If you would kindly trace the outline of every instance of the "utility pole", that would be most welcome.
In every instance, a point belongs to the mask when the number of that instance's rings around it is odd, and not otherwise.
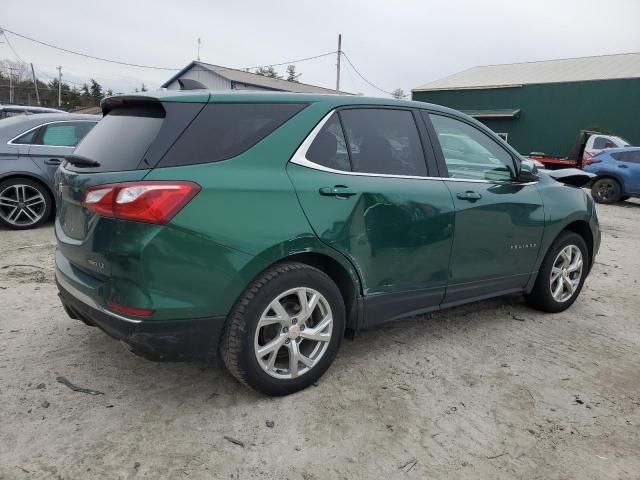
[[[9,103],[13,103],[13,69],[9,68],[9,80],[10,84],[9,89]]]
[[[15,68],[11,67],[9,67],[9,78],[10,82],[9,97],[9,103],[13,103],[14,101],[14,92],[13,77]]]
[[[197,60],[200,61],[200,53],[201,39],[202,38],[198,37],[197,42]]]
[[[62,106],[61,105],[61,84],[62,70],[62,66],[58,66],[57,69],[59,73],[58,78],[59,83],[58,86],[58,107]]]
[[[340,91],[340,73],[341,53],[342,55],[341,46],[341,34],[339,34],[338,36],[338,40],[337,61],[337,67],[336,88],[336,92],[339,93]]]
[[[41,105],[38,88],[37,81],[35,75],[35,73],[33,63],[30,63],[31,66],[33,81],[35,88],[36,97],[38,106],[40,106]]]

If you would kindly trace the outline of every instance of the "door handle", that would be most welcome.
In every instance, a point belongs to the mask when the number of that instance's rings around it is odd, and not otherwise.
[[[468,191],[464,192],[461,192],[456,195],[458,199],[471,201],[473,202],[482,198],[482,195],[476,192],[472,191]]]
[[[619,164],[618,167],[619,168],[628,168],[628,165],[623,164]]]
[[[356,193],[348,187],[343,185],[337,185],[332,187],[321,187],[319,190],[320,195],[325,196],[334,196],[338,198],[347,198],[351,196],[356,195]]]
[[[48,165],[59,165],[61,164],[61,160],[60,159],[52,158],[44,161],[45,164]]]

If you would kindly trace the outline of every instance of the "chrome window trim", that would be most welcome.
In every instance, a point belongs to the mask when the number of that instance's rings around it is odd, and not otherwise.
[[[22,136],[27,134],[44,126],[61,123],[94,123],[98,124],[99,120],[61,120],[57,121],[53,121],[44,123],[31,128],[15,136],[7,142],[7,145],[15,145],[40,146],[58,148],[76,148],[74,147],[65,146],[59,145],[48,145],[34,144],[18,143],[14,143],[14,141]]]
[[[406,179],[433,180],[474,183],[481,183],[501,185],[507,184],[520,185],[524,186],[538,183],[538,181],[522,183],[510,181],[495,181],[479,179],[468,179],[447,177],[431,176],[417,176],[386,174],[362,172],[358,172],[339,170],[324,166],[309,160],[306,157],[307,152],[318,134],[334,113],[336,113],[337,109],[331,109],[311,131],[300,145],[291,158],[290,163],[317,170],[332,173],[354,176],[376,177]]]

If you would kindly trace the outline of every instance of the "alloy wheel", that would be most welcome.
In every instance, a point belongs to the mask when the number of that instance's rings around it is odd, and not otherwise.
[[[327,299],[318,291],[308,287],[300,287],[285,291],[275,298],[264,311],[257,325],[254,342],[254,352],[260,366],[270,376],[280,379],[294,379],[310,371],[319,361],[327,350],[332,336],[333,322],[333,315]]]
[[[14,184],[6,187],[0,193],[0,217],[9,224],[18,227],[24,227],[34,225],[40,221],[46,212],[46,200],[42,192],[30,185],[22,184]]]
[[[567,245],[560,251],[555,260],[551,271],[550,282],[550,288],[552,296],[557,302],[562,303],[568,300],[573,296],[580,284],[583,270],[583,260],[581,250],[575,245]]]

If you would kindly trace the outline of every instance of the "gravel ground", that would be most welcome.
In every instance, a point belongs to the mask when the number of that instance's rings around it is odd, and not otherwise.
[[[332,479],[377,478],[640,479],[640,339],[638,281],[640,277],[640,202],[631,201],[621,205],[599,207],[604,244],[577,304],[563,314],[545,315],[529,309],[518,296],[472,304],[425,318],[411,319],[359,334],[354,341],[345,341],[336,361],[317,386],[285,398],[266,398],[241,386],[221,368],[193,363],[155,363],[133,356],[102,332],[66,317],[57,299],[53,276],[54,237],[51,225],[27,233],[0,230],[0,478],[45,478],[68,479],[107,478],[225,478]],[[62,375],[72,384],[102,392],[96,395],[74,391],[55,380]]]

